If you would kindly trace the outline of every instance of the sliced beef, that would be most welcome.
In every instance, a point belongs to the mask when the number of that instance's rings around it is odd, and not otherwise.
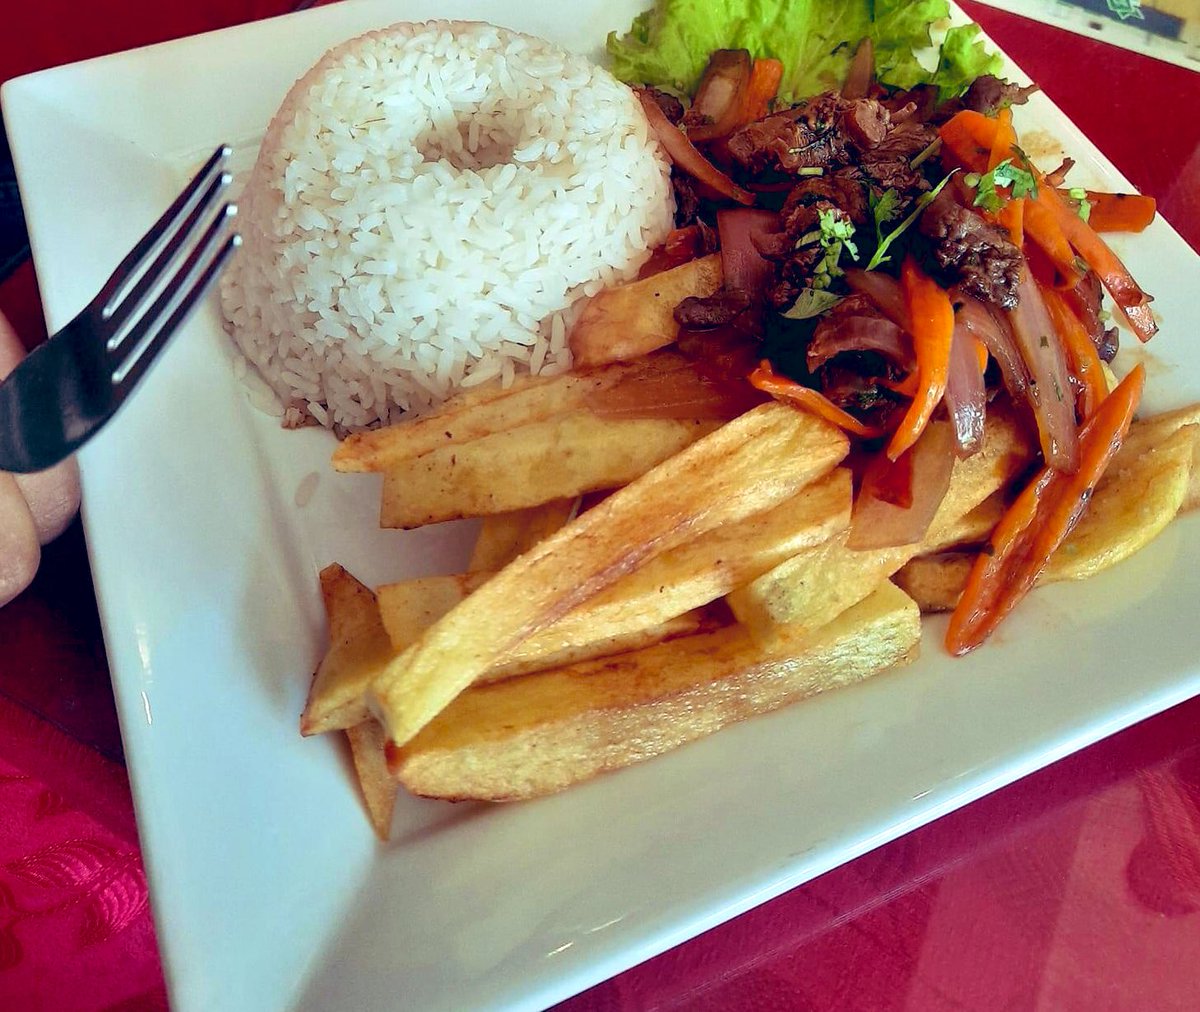
[[[939,138],[937,128],[913,118],[898,125],[871,151],[864,153],[863,161],[868,164],[875,162],[912,161]]]
[[[676,202],[675,222],[676,228],[684,228],[696,222],[701,204],[695,183],[690,176],[682,172],[676,167],[672,167],[671,174],[671,180]]]
[[[981,75],[973,81],[962,98],[962,107],[986,115],[992,115],[1004,105],[1012,105],[1023,104],[1037,88],[1034,84],[1026,87],[1004,81],[992,75]]]
[[[938,264],[953,275],[964,290],[979,299],[1009,309],[1017,304],[1017,289],[1022,261],[1021,253],[1012,243],[1004,231],[986,221],[976,213],[956,202],[949,192],[944,192],[922,213],[918,226],[920,232],[931,240],[933,256]]]
[[[846,140],[832,122],[810,121],[805,114],[806,107],[802,106],[751,123],[732,134],[727,142],[728,150],[737,163],[753,175],[772,169],[788,173],[804,168],[827,168],[847,161]]]
[[[887,136],[891,127],[891,119],[888,108],[874,99],[865,98],[841,102],[838,114],[838,124],[845,133],[850,143],[861,152],[869,151],[879,146]]]
[[[652,87],[646,86],[641,89],[643,93],[652,99],[672,124],[678,125],[684,117],[684,109],[681,101],[674,96]]]
[[[794,240],[810,230],[817,221],[817,215],[810,210],[816,205],[839,208],[856,226],[867,222],[869,213],[864,186],[861,181],[841,172],[817,177],[802,178],[789,192],[780,213],[780,218],[786,233]]]
[[[924,123],[929,120],[937,106],[938,90],[936,86],[928,84],[922,84],[908,90],[899,90],[881,100],[891,113],[894,122],[913,121]]]
[[[678,304],[674,311],[674,319],[682,327],[692,329],[707,329],[725,326],[732,323],[735,319],[750,307],[750,299],[744,292],[723,289],[707,297],[687,297]]]
[[[733,134],[728,141],[729,152],[740,166],[754,174],[770,170],[793,173],[802,168],[836,169],[852,163],[862,154],[873,150],[885,141],[892,127],[889,109],[881,102],[872,98],[848,100],[831,91],[814,97],[791,109],[749,124]]]

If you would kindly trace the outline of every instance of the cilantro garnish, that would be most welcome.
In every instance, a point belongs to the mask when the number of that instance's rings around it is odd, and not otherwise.
[[[877,197],[872,189],[868,195],[868,203],[873,217],[877,247],[883,243],[882,226],[895,219],[899,211],[900,195],[895,188],[890,188]]]
[[[931,190],[918,198],[912,211],[891,233],[879,240],[875,251],[867,265],[866,270],[872,270],[891,259],[885,253],[894,241],[909,228],[921,213],[940,193],[957,170],[957,168],[947,175]],[[877,208],[888,198],[886,191],[877,204],[873,205],[873,213],[876,213],[876,228],[878,237],[881,230],[880,225],[883,219],[878,216]],[[895,212],[893,203],[892,216]],[[893,201],[898,201],[898,195]]]
[[[820,241],[823,248],[830,250],[835,244],[839,244],[849,252],[854,260],[858,260],[858,250],[853,240],[854,230],[854,224],[834,209],[819,210],[819,224],[821,235]]]
[[[841,297],[823,289],[809,288],[803,288],[793,306],[781,314],[786,318],[794,320],[801,320],[808,319],[821,315],[842,301]]]
[[[996,189],[1001,186],[1010,186],[1012,199],[1018,199],[1028,196],[1036,198],[1038,193],[1036,178],[1030,169],[1016,166],[1011,158],[999,163],[995,168],[984,174],[972,173],[965,177],[965,182],[976,190],[974,205],[993,213],[999,211],[1003,203],[1003,199]]]
[[[1087,192],[1085,188],[1081,187],[1074,187],[1068,190],[1069,197],[1077,202],[1077,214],[1085,223],[1089,221],[1092,208],[1092,204],[1087,198]]]
[[[825,253],[814,269],[811,288],[821,290],[827,289],[833,279],[839,277],[844,273],[839,264],[841,253],[844,248],[856,262],[860,258],[854,238],[854,225],[835,208],[818,211],[818,228],[803,235],[796,243],[797,248],[817,242]]]

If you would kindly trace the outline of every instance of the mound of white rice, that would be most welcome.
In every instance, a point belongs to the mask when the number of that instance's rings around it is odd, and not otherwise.
[[[632,92],[602,69],[545,41],[481,23],[399,24],[332,49],[291,91],[269,128],[241,203],[242,249],[222,278],[222,300],[230,331],[240,348],[289,408],[288,420],[359,429],[439,404],[457,388],[522,373],[546,374],[569,367],[566,331],[574,303],[604,286],[631,278],[671,227],[673,211],[668,165]]]

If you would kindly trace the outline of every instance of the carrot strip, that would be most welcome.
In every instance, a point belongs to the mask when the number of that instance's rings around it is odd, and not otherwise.
[[[751,385],[781,401],[791,403],[812,413],[849,433],[866,438],[875,438],[883,434],[882,430],[865,424],[836,405],[819,392],[804,386],[786,377],[775,374],[769,360],[762,360],[759,366],[748,375]]]
[[[990,539],[990,550],[980,554],[973,567],[960,601],[951,617],[945,643],[950,654],[961,655],[982,644],[1031,589],[1056,550],[1069,535],[1086,510],[1094,490],[1125,437],[1144,388],[1145,370],[1140,363],[1112,392],[1085,426],[1081,439],[1081,462],[1078,471],[1069,475],[1046,466],[1001,519]]]
[[[742,123],[749,123],[768,115],[770,111],[770,102],[776,97],[783,75],[783,65],[780,60],[769,58],[762,58],[754,61],[743,107]]]
[[[1048,287],[1041,287],[1042,296],[1057,333],[1062,340],[1066,351],[1069,366],[1081,385],[1080,412],[1084,421],[1093,416],[1108,393],[1101,362],[1096,348],[1083,325],[1058,292]]]
[[[1078,266],[1076,255],[1055,214],[1041,199],[1030,200],[1024,211],[1024,228],[1026,235],[1043,250],[1063,279],[1063,287],[1073,288],[1083,278]]]
[[[1012,124],[1012,113],[1011,108],[1003,108],[998,114],[987,167],[988,171],[995,169],[1001,162],[1012,157],[1012,150],[1017,142],[1017,136]]]
[[[1010,201],[1002,207],[997,216],[998,223],[1008,231],[1011,240],[1018,249],[1023,248],[1025,235],[1025,227],[1024,223],[1026,203],[1024,197]]]
[[[1038,200],[1053,213],[1072,247],[1097,274],[1136,335],[1144,343],[1157,332],[1158,326],[1149,305],[1151,299],[1140,287],[1125,266],[1097,232],[1080,218],[1052,186],[1039,185]]]
[[[887,455],[894,460],[917,441],[944,395],[947,382],[954,325],[954,311],[949,295],[920,269],[910,255],[902,264],[901,279],[905,303],[910,321],[917,361],[918,389],[906,414],[887,447]]]
[[[1100,192],[1088,190],[1085,197],[1092,206],[1087,224],[1097,232],[1141,232],[1152,222],[1156,214],[1156,200],[1152,197],[1136,194]]]
[[[986,172],[996,136],[997,122],[971,110],[963,110],[954,116],[938,129],[944,146],[960,163],[971,171]]]
[[[706,159],[681,130],[670,121],[655,101],[644,92],[639,91],[638,96],[652,130],[670,158],[679,168],[724,196],[744,205],[753,205],[755,196],[738,186],[724,173]]]

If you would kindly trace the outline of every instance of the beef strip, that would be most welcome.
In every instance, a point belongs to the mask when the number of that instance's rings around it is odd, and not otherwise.
[[[646,86],[640,90],[652,99],[672,124],[678,125],[684,117],[684,110],[682,102],[674,96],[652,87]]]
[[[673,314],[675,321],[682,327],[690,329],[706,329],[725,326],[731,323],[750,306],[750,298],[742,291],[722,289],[710,296],[706,297],[686,297],[676,307]]]
[[[805,168],[835,169],[850,164],[885,141],[892,127],[889,109],[878,100],[870,98],[847,100],[832,92],[826,92],[784,112],[751,123],[733,134],[728,141],[729,152],[741,167],[754,174],[773,169],[790,174]]]
[[[1004,231],[984,220],[981,216],[958,203],[949,191],[945,191],[926,208],[918,223],[919,231],[932,241],[932,253],[938,265],[954,275],[964,291],[984,301],[1009,309],[1018,304],[1016,291],[1022,262],[1021,253],[1012,243]]]
[[[817,220],[817,215],[809,212],[813,206],[820,203],[840,209],[856,225],[865,224],[870,216],[862,182],[849,175],[840,172],[818,177],[803,178],[789,192],[780,213],[781,221],[785,230],[793,241],[811,229]]]
[[[992,115],[1004,105],[1016,105],[1025,103],[1028,99],[1029,95],[1038,90],[1036,85],[1022,86],[1002,80],[992,75],[981,75],[974,80],[962,97],[962,107],[986,115]]]
[[[696,222],[700,208],[700,199],[696,189],[695,183],[690,176],[682,172],[676,167],[671,168],[671,180],[676,202],[675,223],[676,228],[683,228]]]
[[[794,305],[802,289],[810,286],[813,270],[825,254],[819,245],[812,242],[798,246],[801,239],[818,228],[821,214],[830,212],[858,226],[865,224],[870,217],[863,183],[852,176],[840,172],[817,177],[804,177],[791,189],[780,213],[781,231],[769,237],[759,245],[759,253],[775,263],[775,276],[767,294],[768,302],[779,311]]]
[[[843,102],[839,109],[838,124],[845,133],[850,143],[861,152],[867,152],[877,147],[887,136],[891,127],[891,118],[888,108],[876,100],[867,98]]]

